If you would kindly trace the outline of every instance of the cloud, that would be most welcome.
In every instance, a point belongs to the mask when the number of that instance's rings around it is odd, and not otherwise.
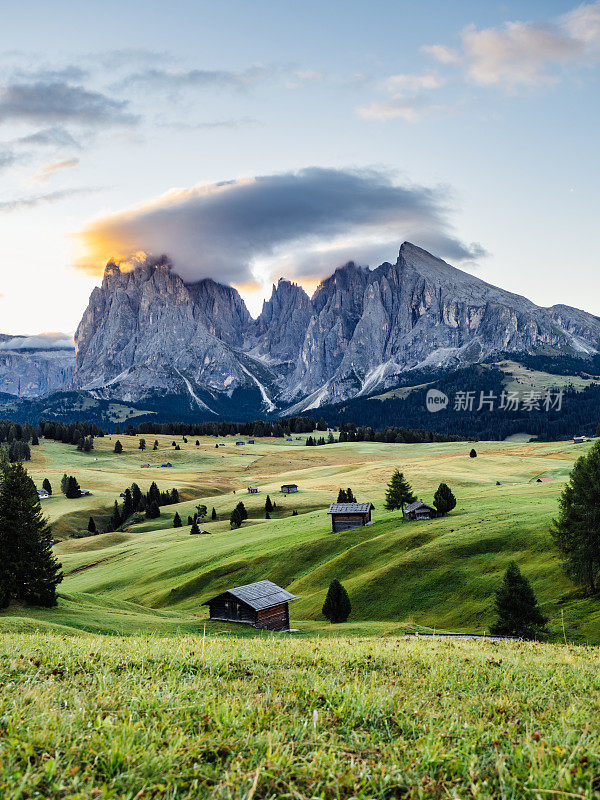
[[[0,123],[9,120],[55,122],[64,122],[71,121],[90,125],[125,124],[134,124],[138,118],[127,111],[128,101],[115,100],[99,92],[61,82],[49,83],[29,83],[11,84],[0,88]]]
[[[159,255],[166,252],[172,260],[176,271],[188,282],[207,277],[238,284],[268,280],[272,274],[280,274],[277,264],[285,260],[290,278],[298,268],[307,271],[306,254],[310,251],[315,270],[327,272],[338,265],[339,249],[360,251],[363,257],[379,255],[383,244],[396,247],[404,238],[426,247],[434,243],[437,254],[459,260],[472,259],[482,254],[482,248],[465,245],[452,234],[449,218],[451,199],[447,190],[394,183],[387,174],[376,170],[347,170],[310,167],[300,171],[260,176],[172,191],[146,204],[101,218],[88,225],[79,235],[84,250],[78,267],[91,274],[100,274],[104,263],[111,257],[125,260],[138,251]]]
[[[589,4],[583,4],[550,22],[526,22],[518,21],[506,22],[502,27],[478,30],[475,25],[469,25],[461,32],[461,46],[459,50],[454,50],[443,45],[435,45],[422,48],[427,54],[444,64],[460,64],[468,81],[481,86],[499,85],[509,89],[524,87],[537,87],[558,82],[567,68],[593,65],[600,60],[600,0]]]
[[[76,65],[68,65],[61,68],[40,67],[33,70],[19,69],[14,73],[16,78],[30,82],[54,83],[57,82],[80,82],[88,75],[87,71]]]
[[[79,165],[79,158],[74,158],[48,164],[44,167],[34,176],[34,180],[43,183],[47,182],[57,171],[74,168]]]
[[[15,144],[56,147],[68,147],[77,149],[81,149],[81,144],[66,128],[59,126],[55,126],[36,131],[36,132],[21,137],[15,141]]]
[[[254,66],[242,71],[192,69],[188,70],[172,70],[153,68],[140,71],[127,76],[119,85],[124,86],[145,86],[149,88],[167,91],[186,89],[222,89],[245,90],[271,74],[272,70],[259,66]]]
[[[382,121],[399,118],[403,119],[408,122],[417,122],[427,113],[429,113],[436,108],[429,105],[423,95],[418,95],[413,97],[392,99],[385,101],[377,101],[365,106],[358,107],[358,114],[365,119],[374,119]]]
[[[29,336],[17,336],[0,343],[0,350],[9,351],[15,351],[29,349],[43,349],[47,350],[74,349],[74,343],[73,336],[57,332],[45,332],[37,335]]]
[[[81,194],[88,194],[98,191],[98,189],[89,187],[74,188],[59,190],[50,193],[34,195],[27,197],[0,202],[0,213],[8,213],[20,210],[33,208],[37,206],[60,201]]]
[[[173,128],[177,130],[202,130],[225,129],[237,129],[243,127],[262,124],[258,119],[247,116],[244,117],[224,119],[220,120],[204,121],[196,123],[190,122],[163,122],[159,123],[159,127]]]
[[[14,153],[10,150],[0,150],[0,171],[8,168],[14,164],[18,160]]]
[[[373,102],[357,109],[358,114],[365,119],[374,119],[382,121],[399,118],[403,119],[408,122],[417,122],[426,115],[441,110],[441,106],[432,104],[429,99],[428,94],[445,86],[446,79],[434,72],[429,71],[422,73],[408,73],[391,75],[381,84],[380,89],[391,97],[386,100]]]

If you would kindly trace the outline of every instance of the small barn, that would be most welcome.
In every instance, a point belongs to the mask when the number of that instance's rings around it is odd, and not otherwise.
[[[163,468],[167,468],[172,467],[172,463],[170,462],[164,462],[159,465]]]
[[[249,439],[248,442],[248,444],[255,444],[255,439]]]
[[[259,492],[259,488],[256,486],[249,486],[248,489],[248,493],[254,494]]]
[[[285,494],[295,493],[298,492],[298,485],[294,484],[285,484],[281,486],[281,492]]]
[[[245,623],[260,628],[277,631],[284,631],[289,630],[289,603],[298,598],[267,579],[259,582],[230,589],[206,601],[201,605],[209,605],[210,620]]]
[[[44,489],[38,489],[37,491],[38,499],[48,499],[50,496],[48,492]]]
[[[332,532],[340,532],[351,529],[364,526],[371,522],[371,512],[374,507],[371,502],[365,503],[332,503],[327,513],[331,515],[332,527]]]
[[[404,518],[408,520],[426,520],[434,518],[437,516],[437,510],[420,499],[404,507]]]
[[[573,442],[576,444],[584,443],[586,441],[586,437],[584,436],[574,436],[573,438]]]
[[[244,446],[245,444],[245,442],[243,441],[236,441],[235,444],[237,446]]]

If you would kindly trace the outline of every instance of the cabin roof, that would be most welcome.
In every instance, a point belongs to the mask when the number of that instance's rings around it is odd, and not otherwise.
[[[284,487],[286,488],[293,487],[297,487],[297,484],[284,484],[283,483],[282,488]]]
[[[210,602],[228,594],[245,603],[255,610],[263,610],[280,604],[298,599],[298,598],[272,582],[268,580],[264,580],[254,583],[232,588],[202,603],[202,605],[208,605]]]
[[[370,502],[365,503],[332,503],[329,508],[328,513],[331,514],[346,514],[350,513],[365,514],[369,512],[375,506]]]
[[[404,511],[409,513],[419,508],[423,507],[427,508],[431,510],[435,510],[435,508],[425,503],[420,499],[404,507]]]

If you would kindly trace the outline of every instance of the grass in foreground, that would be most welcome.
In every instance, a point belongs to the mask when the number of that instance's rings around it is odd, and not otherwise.
[[[296,640],[292,637],[262,634],[249,639],[188,637],[175,639],[6,634],[0,638],[0,797],[57,798],[64,800],[158,798],[296,798],[497,798],[600,797],[600,654],[592,649],[550,645],[457,641],[351,638]]]

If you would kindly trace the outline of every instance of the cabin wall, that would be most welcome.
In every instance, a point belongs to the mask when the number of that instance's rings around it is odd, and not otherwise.
[[[289,608],[287,602],[271,608],[262,610],[257,612],[257,616],[256,627],[276,631],[289,630]]]
[[[211,619],[218,620],[242,622],[254,625],[256,624],[256,611],[245,604],[234,598],[222,597],[211,601],[209,605],[210,615]]]
[[[370,513],[368,514],[332,514],[332,528],[333,532],[339,532],[364,526],[370,519]]]

